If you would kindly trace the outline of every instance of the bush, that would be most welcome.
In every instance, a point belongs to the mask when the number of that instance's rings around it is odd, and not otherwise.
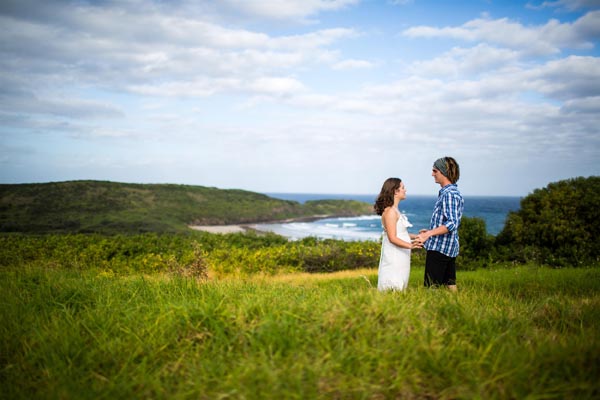
[[[578,266],[598,262],[600,257],[600,243],[598,239],[600,232],[600,177],[581,177],[548,184],[546,188],[536,190],[522,200],[520,210],[509,213],[505,226],[496,239],[499,252],[509,259],[521,262],[531,261],[556,266]]]
[[[209,272],[218,275],[248,275],[258,273],[269,274],[298,271],[313,272],[330,272],[349,269],[377,267],[381,243],[375,242],[349,242],[308,238],[294,242],[275,234],[241,233],[222,235],[204,233],[182,234],[147,234],[106,236],[95,234],[53,235],[38,235],[6,234],[0,235],[0,267],[38,266],[49,268],[60,267],[73,270],[91,269],[95,268],[116,273],[138,272],[143,273],[165,272],[185,276],[206,277]]]
[[[0,236],[0,267],[11,266],[26,266],[59,267],[75,270],[91,269],[95,268],[125,273],[134,272],[150,273],[155,272],[173,272],[181,274],[199,276],[205,275],[204,267],[206,254],[198,244],[194,236],[173,234],[169,235],[148,234],[107,236],[83,234],[65,235],[38,235],[5,234]]]
[[[463,269],[475,269],[478,267],[486,267],[491,260],[494,243],[494,237],[488,234],[485,222],[482,218],[474,217],[462,217],[461,224],[459,229],[460,247],[460,253],[457,259],[457,267]]]

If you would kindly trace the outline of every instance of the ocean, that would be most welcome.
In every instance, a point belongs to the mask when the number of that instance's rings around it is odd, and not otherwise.
[[[294,240],[309,236],[324,238],[347,240],[378,240],[381,236],[382,230],[380,216],[373,214],[355,217],[341,218],[330,218],[309,222],[299,222],[268,224],[258,224],[254,226],[257,230],[271,231]],[[464,216],[482,218],[485,222],[488,233],[496,235],[502,230],[509,211],[519,210],[521,197],[489,196],[465,196],[465,205]],[[428,228],[432,210],[437,197],[413,195],[402,201],[399,208],[407,217],[412,226],[409,231],[416,234],[421,229]],[[303,203],[309,200],[336,199],[357,200],[373,204],[377,195],[323,194],[264,193],[271,197]]]

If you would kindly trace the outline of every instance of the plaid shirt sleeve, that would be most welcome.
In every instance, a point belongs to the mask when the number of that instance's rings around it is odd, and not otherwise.
[[[463,207],[463,200],[461,196],[456,192],[449,192],[442,198],[442,206],[443,220],[442,224],[445,225],[449,232],[453,232],[457,230],[459,226],[462,215]]]

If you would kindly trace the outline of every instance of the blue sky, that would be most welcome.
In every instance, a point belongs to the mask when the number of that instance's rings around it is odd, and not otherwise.
[[[461,167],[459,186],[465,195],[524,195],[557,180],[580,176],[600,175],[600,0],[517,1],[323,0],[122,1],[2,0],[0,8],[0,184],[92,179],[144,183],[177,183],[268,192],[376,194],[387,176],[401,177],[410,194],[435,194],[438,188],[430,175],[432,161],[445,155],[456,157]]]

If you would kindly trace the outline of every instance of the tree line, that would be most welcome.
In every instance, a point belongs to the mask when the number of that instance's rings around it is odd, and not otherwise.
[[[535,190],[521,200],[520,209],[509,213],[502,231],[496,236],[487,234],[485,223],[481,218],[464,217],[459,231],[461,243],[461,253],[459,261],[463,268],[472,268],[481,267],[497,261],[508,261],[518,263],[530,262],[558,267],[597,265],[600,260],[600,228],[598,223],[600,219],[600,176],[574,178],[551,183],[547,187]]]

